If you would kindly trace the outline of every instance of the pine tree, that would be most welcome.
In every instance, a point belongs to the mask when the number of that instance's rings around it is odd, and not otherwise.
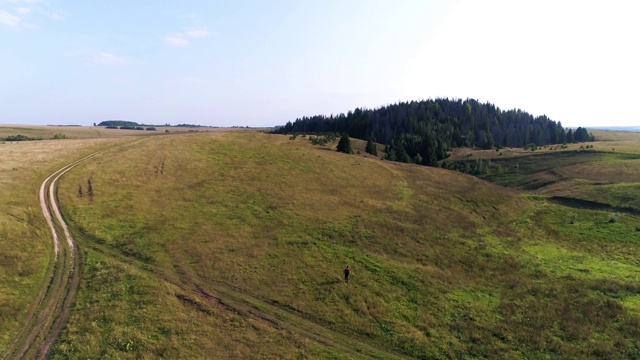
[[[341,137],[338,143],[337,147],[337,151],[349,154],[353,153],[350,142],[350,138],[349,138],[348,134],[344,133]]]
[[[377,156],[378,155],[377,148],[372,136],[369,136],[366,147],[366,152],[375,156]]]

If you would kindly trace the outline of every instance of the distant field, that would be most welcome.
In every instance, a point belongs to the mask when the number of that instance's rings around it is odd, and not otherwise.
[[[455,149],[450,161],[477,163],[481,159],[487,166],[487,172],[478,175],[484,179],[506,186],[546,195],[567,197],[598,202],[616,207],[628,207],[640,209],[640,152],[640,133],[594,131],[595,136],[603,141],[591,143],[542,147],[535,151],[519,149],[481,150]]]
[[[55,137],[67,139],[86,139],[142,136],[205,132],[220,132],[247,131],[247,129],[241,128],[190,127],[157,126],[155,131],[141,130],[106,129],[106,127],[78,126],[43,126],[21,125],[0,125],[0,140],[10,136],[23,135],[30,138],[43,140],[54,139]]]
[[[514,181],[515,188],[507,188],[449,170],[383,161],[363,153],[364,142],[354,140],[355,156],[335,152],[335,145],[312,146],[308,139],[251,132],[218,132],[86,140],[61,140],[0,144],[1,166],[16,172],[16,177],[1,176],[7,193],[21,187],[22,196],[6,206],[18,206],[33,219],[31,226],[8,215],[4,232],[13,237],[32,232],[30,244],[42,243],[31,265],[32,275],[15,272],[0,291],[3,318],[10,318],[12,328],[0,330],[5,342],[20,322],[20,310],[38,286],[37,269],[47,264],[49,243],[36,204],[36,190],[42,178],[81,152],[104,151],[67,174],[60,185],[59,198],[80,247],[82,269],[76,307],[51,357],[55,359],[82,358],[416,358],[547,358],[640,358],[637,339],[640,335],[640,219],[633,215],[564,207],[545,200],[545,191],[557,185],[556,194],[567,194],[563,184],[576,184],[583,197],[601,196],[608,204],[626,198],[634,206],[634,179],[639,163],[632,143],[616,145],[629,151],[605,150],[605,143],[594,143],[593,152],[573,148],[528,152],[512,149],[510,156],[492,150],[492,163],[519,169],[492,181]],[[13,265],[0,268],[8,271],[28,260],[33,249],[27,246],[14,250]],[[32,284],[20,295],[11,295],[14,280]],[[462,158],[490,157],[490,152],[460,150]],[[24,154],[31,162],[19,162],[19,152],[10,152],[21,146],[36,146]],[[541,183],[544,176],[552,180],[548,185],[522,192],[526,184]],[[354,270],[349,285],[341,277],[346,264]],[[15,244],[0,239],[0,245],[8,249]]]

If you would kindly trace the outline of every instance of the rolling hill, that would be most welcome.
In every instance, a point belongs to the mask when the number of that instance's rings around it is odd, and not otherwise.
[[[160,136],[123,138],[64,176],[58,191],[65,219],[70,225],[80,248],[81,274],[75,308],[50,358],[465,358],[627,358],[640,356],[636,340],[640,333],[640,273],[637,217],[626,214],[610,223],[607,212],[563,207],[536,193],[531,195],[450,170],[380,160],[364,153],[365,142],[353,140],[356,156],[337,153],[334,145],[313,146],[307,138],[251,132],[215,132]],[[348,264],[353,270],[352,281],[344,284],[341,271]],[[46,260],[46,247],[40,247],[35,254]],[[45,228],[36,221],[31,227]]]

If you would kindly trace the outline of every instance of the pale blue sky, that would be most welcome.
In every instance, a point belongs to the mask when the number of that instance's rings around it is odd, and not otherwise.
[[[359,107],[373,108],[394,102],[438,97],[471,98],[494,103],[502,109],[519,108],[535,115],[545,114],[567,126],[640,125],[636,108],[640,78],[640,1],[497,1],[358,0],[288,1],[158,1],[0,0],[0,124],[90,124],[113,118],[149,124],[186,123],[221,126],[268,126],[282,124],[304,115],[335,114]]]

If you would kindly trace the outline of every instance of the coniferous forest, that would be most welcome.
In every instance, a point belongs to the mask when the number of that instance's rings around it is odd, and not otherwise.
[[[473,99],[455,99],[440,98],[436,99],[396,103],[371,110],[358,108],[345,114],[333,115],[318,115],[296,119],[293,123],[289,122],[275,132],[283,134],[347,134],[351,137],[385,144],[385,158],[393,161],[410,162],[433,166],[448,156],[448,151],[455,147],[482,148],[486,149],[506,147],[523,147],[531,145],[542,146],[546,145],[593,141],[594,137],[584,128],[564,129],[560,122],[553,121],[544,115],[535,117],[528,113],[518,109],[504,111],[490,103],[481,103]]]

